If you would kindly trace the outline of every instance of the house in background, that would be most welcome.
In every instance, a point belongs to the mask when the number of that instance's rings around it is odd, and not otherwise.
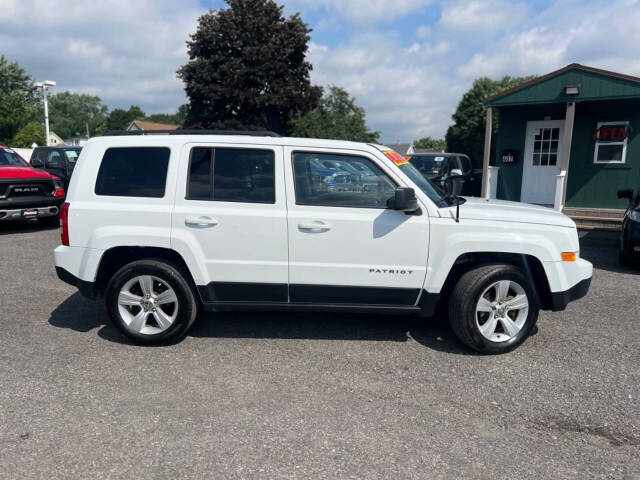
[[[616,227],[627,204],[626,200],[617,199],[616,193],[618,189],[639,187],[640,178],[640,78],[576,64],[571,64],[563,68],[487,98],[487,123],[485,140],[483,196],[550,206],[571,216],[580,224],[589,225],[589,219],[598,219],[603,226]],[[498,111],[500,120],[495,141],[495,154],[491,157],[492,117]]]
[[[71,137],[64,140],[64,143],[68,146],[81,146],[81,147],[85,145],[89,139],[89,137],[85,135],[77,135],[72,137]]]
[[[126,129],[128,131],[138,131],[161,130],[175,130],[179,128],[179,125],[166,124],[147,121],[145,120],[133,120]]]
[[[65,141],[53,131],[49,131],[49,140],[48,145],[51,146],[61,146],[65,145]]]

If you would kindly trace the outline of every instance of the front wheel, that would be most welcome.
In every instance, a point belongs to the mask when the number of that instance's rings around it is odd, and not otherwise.
[[[505,353],[514,349],[526,339],[536,323],[539,311],[539,305],[537,295],[531,281],[516,267],[509,265],[489,265],[476,268],[464,274],[458,282],[451,295],[449,307],[449,317],[452,328],[458,339],[468,346],[482,353],[493,354]]]
[[[151,345],[163,344],[178,340],[186,333],[195,320],[198,309],[193,291],[181,273],[171,265],[159,260],[142,260],[125,265],[113,276],[107,287],[105,298],[107,308],[114,326],[127,337],[140,344]]]

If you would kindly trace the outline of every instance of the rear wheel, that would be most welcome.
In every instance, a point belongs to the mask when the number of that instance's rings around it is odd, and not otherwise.
[[[449,309],[449,320],[455,334],[466,345],[482,353],[495,354],[508,352],[516,347],[526,339],[537,321],[539,306],[536,292],[528,278],[518,268],[508,265],[489,265],[479,267],[464,274],[458,282],[451,295]]]
[[[184,277],[175,267],[159,260],[144,260],[131,263],[123,267],[116,273],[108,284],[105,299],[107,308],[114,326],[123,334],[137,343],[149,345],[163,344],[175,341],[184,336],[195,320],[198,310],[194,294]]]

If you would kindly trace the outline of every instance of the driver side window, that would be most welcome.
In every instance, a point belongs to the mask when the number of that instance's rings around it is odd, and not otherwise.
[[[303,205],[386,209],[388,200],[394,196],[396,185],[375,163],[365,157],[349,155],[305,152],[293,152],[293,161],[296,204]]]

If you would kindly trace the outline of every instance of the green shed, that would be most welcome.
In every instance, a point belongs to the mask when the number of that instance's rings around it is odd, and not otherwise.
[[[559,210],[575,211],[588,209],[593,212],[613,212],[626,208],[626,201],[617,199],[617,189],[636,187],[640,184],[640,78],[573,63],[563,68],[486,99],[487,119],[483,173],[483,196],[551,206]],[[491,158],[492,120],[497,110],[499,120],[493,158]]]

